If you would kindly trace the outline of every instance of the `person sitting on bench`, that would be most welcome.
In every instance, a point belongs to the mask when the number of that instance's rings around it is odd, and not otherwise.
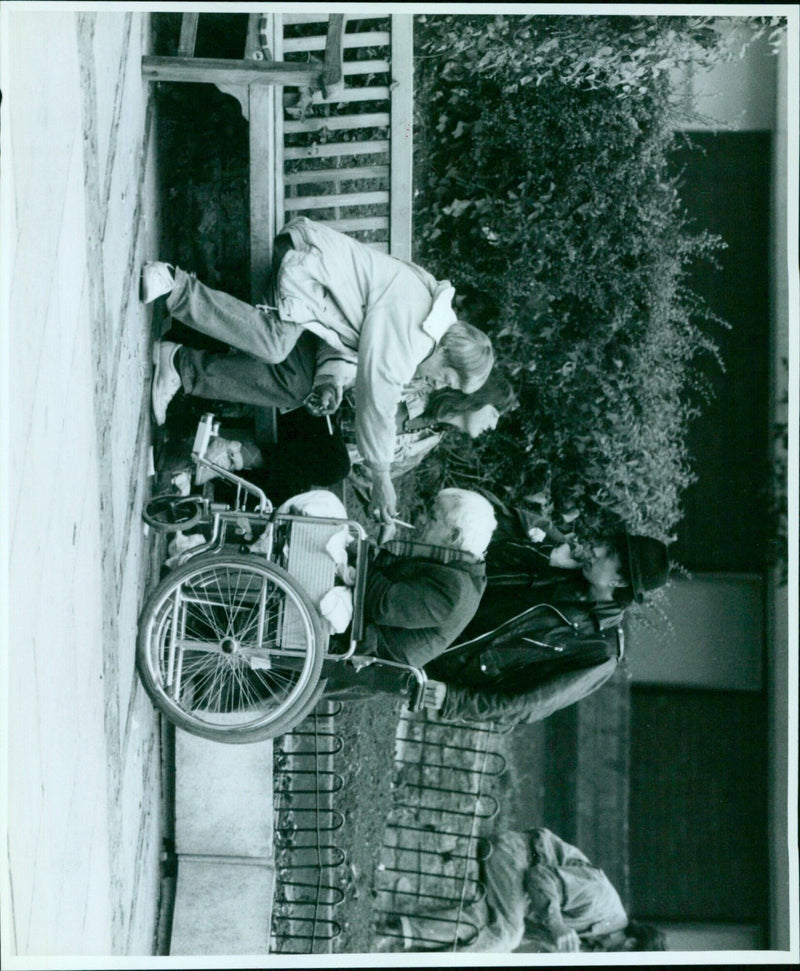
[[[278,415],[278,442],[257,445],[234,437],[235,430],[213,439],[206,456],[221,467],[234,472],[262,489],[275,506],[311,488],[329,488],[349,476],[351,486],[367,512],[372,509],[370,479],[355,443],[352,409],[347,402],[328,425],[325,420],[311,415],[303,407]],[[469,396],[451,389],[406,393],[398,406],[396,448],[390,474],[394,480],[412,470],[441,443],[448,431],[453,430],[474,439],[494,429],[501,417],[517,405],[514,392],[507,380],[494,372],[482,387]],[[185,472],[184,486],[189,486],[194,470],[191,455],[195,427],[202,410],[217,411],[212,402],[186,398],[171,411],[156,448],[157,492],[170,492],[172,479]],[[199,485],[216,477],[214,470],[202,468],[195,479]],[[225,500],[229,486],[223,482],[218,496]],[[282,365],[264,366],[275,370]]]
[[[212,290],[182,270],[161,262],[144,264],[140,294],[146,303],[166,294],[168,312],[183,323],[261,361],[276,364],[287,360],[302,334],[310,330],[336,351],[345,364],[356,363],[355,394],[357,444],[371,475],[373,503],[386,523],[396,516],[396,496],[390,474],[395,444],[395,414],[405,385],[416,375],[433,389],[447,386],[470,394],[486,382],[494,360],[490,339],[475,327],[457,320],[452,304],[455,293],[449,281],[438,281],[422,268],[381,253],[321,223],[300,216],[287,224],[278,236],[282,253],[275,275],[273,303],[254,307],[220,291]],[[163,423],[169,401],[179,387],[172,364],[177,348],[159,344],[154,349],[153,407],[157,423]],[[341,401],[342,385],[333,380],[315,386],[311,404],[320,414],[334,412]],[[471,367],[459,370],[451,361],[455,352],[471,354]]]

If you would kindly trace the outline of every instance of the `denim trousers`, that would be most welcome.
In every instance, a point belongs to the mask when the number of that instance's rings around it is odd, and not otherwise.
[[[174,360],[185,392],[196,397],[289,410],[299,407],[312,389],[316,363],[316,350],[319,339],[309,332],[304,332],[284,360],[276,364],[270,364],[247,353],[236,351],[218,353],[197,349],[182,345]]]
[[[212,289],[176,266],[174,276],[174,285],[166,304],[169,313],[187,326],[267,363],[278,363],[285,360],[305,330],[301,325],[281,320],[277,311],[264,307],[254,307],[224,292]]]

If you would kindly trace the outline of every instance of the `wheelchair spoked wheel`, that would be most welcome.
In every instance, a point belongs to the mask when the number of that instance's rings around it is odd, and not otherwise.
[[[240,744],[285,734],[302,719],[316,699],[325,650],[317,611],[309,598],[286,571],[254,556],[218,554],[198,557],[168,576],[150,595],[141,614],[137,647],[137,667],[142,684],[155,705],[175,725],[203,738]]]
[[[145,504],[142,514],[144,521],[153,528],[162,532],[176,532],[191,528],[201,520],[203,512],[202,502],[196,497],[188,497],[171,494],[164,494],[153,498]]]

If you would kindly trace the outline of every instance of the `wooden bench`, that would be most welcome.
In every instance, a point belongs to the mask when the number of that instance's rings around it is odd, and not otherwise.
[[[346,32],[344,16],[312,13],[249,15],[243,60],[194,57],[199,13],[184,13],[177,57],[143,57],[143,76],[150,81],[210,82],[238,99],[249,124],[250,218],[250,262],[251,300],[263,303],[264,284],[270,269],[274,237],[288,219],[301,214],[324,221],[378,249],[405,260],[411,259],[413,112],[413,17],[409,14],[358,19]],[[256,440],[275,441],[276,432],[274,409],[256,409]],[[285,103],[284,88],[306,88],[306,111]]]

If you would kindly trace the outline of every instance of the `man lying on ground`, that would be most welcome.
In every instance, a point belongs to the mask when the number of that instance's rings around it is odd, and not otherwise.
[[[526,952],[639,951],[666,950],[665,936],[657,928],[630,920],[615,888],[600,868],[592,864],[582,852],[543,827],[525,833],[509,831],[489,840],[482,864],[486,895],[481,901],[458,908],[431,909],[414,913],[408,878],[400,878],[395,889],[393,912],[383,929],[385,936],[378,944],[381,950],[447,950],[508,953],[518,948]]]

